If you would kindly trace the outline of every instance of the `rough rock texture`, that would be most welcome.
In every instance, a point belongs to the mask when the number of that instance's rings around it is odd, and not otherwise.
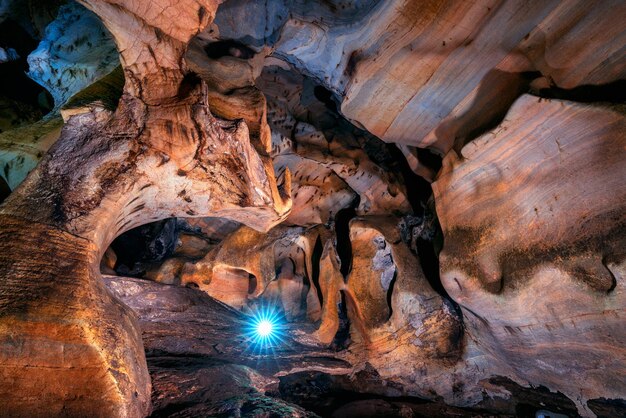
[[[57,18],[50,24],[46,28],[44,36],[36,50],[28,56],[29,76],[48,90],[54,100],[55,108],[60,108],[69,98],[95,81],[109,73],[119,64],[118,52],[110,35],[96,15],[77,3],[71,2],[60,7]]]
[[[294,208],[286,222],[301,225],[322,224],[329,223],[341,209],[354,206],[359,215],[402,214],[411,211],[401,176],[378,162],[363,146],[366,140],[376,141],[343,121],[336,112],[336,108],[329,105],[327,97],[306,78],[299,75],[291,68],[285,69],[275,65],[268,65],[257,80],[257,84],[268,96],[268,118],[272,131],[272,151],[276,170],[280,172],[287,168],[291,171]]]
[[[314,242],[322,234],[327,235],[322,227],[313,229],[276,227],[268,233],[259,232],[244,225],[223,239],[220,243],[211,248],[203,259],[184,264],[179,275],[172,281],[186,285],[196,286],[218,300],[240,309],[261,296],[282,307],[288,320],[308,315],[315,320],[319,314],[319,303],[316,286],[312,281],[312,262]]]
[[[449,293],[462,307],[468,331],[479,345],[490,348],[491,355],[507,362],[520,379],[558,390],[578,402],[580,412],[588,414],[585,401],[602,396],[621,397],[626,391],[623,381],[626,359],[623,317],[626,301],[624,290],[624,239],[626,188],[623,181],[626,175],[625,159],[626,121],[622,108],[583,105],[554,100],[542,101],[524,95],[513,106],[504,122],[492,133],[486,134],[465,147],[461,158],[451,154],[444,160],[444,167],[433,187],[439,217],[445,237],[441,259],[442,282]]]
[[[45,119],[35,123],[0,133],[0,159],[2,163],[0,170],[0,176],[4,178],[11,190],[14,190],[36,166],[45,153],[54,143],[59,137],[63,123],[61,117],[54,117],[49,119]]]
[[[231,39],[259,48],[265,45],[272,48],[273,54],[311,77],[336,94],[343,115],[385,141],[423,148],[430,147],[444,153],[455,145],[459,147],[499,121],[516,98],[534,82],[534,88],[556,86],[562,89],[611,83],[626,76],[626,63],[623,52],[624,38],[621,21],[626,12],[624,2],[554,1],[482,1],[467,3],[438,1],[418,2],[405,0],[352,2],[287,2],[280,0],[265,2],[233,0],[222,8],[210,30],[219,33],[221,39]],[[428,170],[421,162],[416,171],[424,175]],[[256,24],[238,25],[242,20],[253,20]]]
[[[290,342],[277,348],[272,354],[255,352],[245,332],[246,316],[194,289],[163,285],[143,280],[108,276],[104,280],[114,294],[137,312],[141,325],[150,373],[153,381],[152,397],[154,408],[153,416],[239,416],[255,416],[252,411],[261,414],[265,411],[279,417],[304,416],[313,415],[296,406],[265,396],[265,392],[271,390],[278,382],[276,377],[286,370],[322,370],[345,373],[348,365],[345,361],[326,356],[314,346],[302,344],[295,339],[296,330],[289,330],[285,338]]]
[[[279,193],[270,163],[261,159],[250,143],[247,127],[242,123],[217,121],[208,111],[206,87],[196,78],[187,76],[182,57],[187,41],[213,18],[216,3],[176,5],[176,26],[172,26],[172,16],[156,10],[168,9],[166,0],[143,11],[140,3],[121,5],[96,0],[85,3],[103,19],[119,46],[126,78],[125,93],[116,112],[96,111],[72,117],[48,155],[0,208],[2,241],[0,251],[0,330],[2,374],[4,407],[10,415],[39,416],[53,414],[89,415],[96,411],[104,416],[144,416],[150,409],[150,384],[141,342],[132,312],[105,291],[98,273],[99,260],[110,242],[119,234],[146,221],[175,216],[215,215],[232,218],[265,230],[280,221],[289,210],[290,200]],[[64,260],[58,266],[53,260]],[[70,350],[71,356],[60,355]]]
[[[110,34],[104,27],[98,17],[84,7],[72,2],[59,8],[58,16],[52,1],[36,5],[23,3],[24,11],[10,2],[5,5],[9,21],[18,20],[21,26],[16,28],[3,27],[3,31],[18,30],[23,27],[38,36],[41,31],[43,38],[34,51],[22,41],[20,45],[24,55],[24,69],[32,79],[46,88],[53,102],[43,113],[31,103],[20,102],[7,97],[0,97],[0,145],[2,151],[0,159],[3,169],[0,173],[13,189],[20,184],[58,137],[60,131],[59,110],[65,120],[74,114],[87,112],[95,108],[115,110],[125,80],[120,69],[114,70],[119,64],[118,52]],[[28,85],[18,85],[13,88],[23,100],[34,93],[24,93],[34,89]],[[40,30],[33,29],[49,21],[44,15],[55,12],[56,19]],[[44,95],[30,100],[41,102]],[[1,75],[8,77],[6,68]],[[22,80],[15,80],[15,84],[22,84]],[[41,119],[48,110],[52,112]]]
[[[356,326],[353,332],[366,333],[361,338],[365,337],[370,350],[386,352],[396,350],[414,351],[410,357],[429,357],[454,358],[459,355],[462,335],[461,323],[451,304],[446,301],[434,291],[424,276],[418,259],[401,239],[396,219],[380,217],[368,218],[354,218],[350,223],[350,240],[353,250],[352,268],[346,282],[355,306],[351,323]],[[373,358],[371,362],[385,362],[384,358]],[[404,356],[407,354],[396,352],[392,356]]]

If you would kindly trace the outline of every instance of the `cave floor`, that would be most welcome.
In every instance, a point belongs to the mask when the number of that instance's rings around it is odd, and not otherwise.
[[[286,326],[282,342],[271,350],[258,351],[245,332],[249,317],[193,288],[162,284],[147,280],[123,277],[105,276],[105,284],[121,300],[135,311],[140,322],[148,366],[152,380],[153,417],[188,417],[207,416],[276,417],[321,416],[344,417],[384,416],[395,417],[461,417],[494,416],[477,410],[452,407],[440,402],[404,397],[392,398],[371,392],[372,387],[384,385],[371,371],[363,370],[355,373],[351,364],[343,358],[345,353],[337,352],[309,343],[306,336],[314,329],[311,323],[291,323]]]

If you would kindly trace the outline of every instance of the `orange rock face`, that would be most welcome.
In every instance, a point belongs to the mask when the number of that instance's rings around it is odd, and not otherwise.
[[[290,200],[278,192],[272,171],[251,146],[245,123],[218,121],[208,111],[206,87],[198,79],[187,77],[182,57],[189,39],[211,20],[217,4],[152,4],[91,1],[87,5],[101,17],[114,36],[121,51],[126,78],[125,94],[116,112],[96,111],[71,118],[49,155],[0,208],[2,232],[17,236],[16,228],[32,232],[17,240],[2,240],[1,290],[2,364],[4,386],[4,413],[23,416],[44,416],[50,410],[82,417],[101,410],[104,416],[145,416],[150,410],[150,383],[139,332],[131,312],[112,298],[101,284],[97,266],[108,244],[120,233],[144,222],[174,216],[215,215],[244,220],[263,230],[280,221],[289,210]],[[49,269],[56,263],[43,261],[60,255],[67,267]],[[33,236],[60,237],[34,245]],[[87,361],[92,363],[76,377]],[[44,398],[33,398],[33,393],[44,394]],[[29,247],[35,250],[27,257]]]
[[[445,238],[441,259],[441,280],[451,297],[462,306],[468,330],[480,344],[499,347],[492,355],[511,365],[514,375],[558,390],[571,397],[596,398],[602,393],[609,397],[619,397],[626,389],[619,380],[624,368],[624,335],[621,324],[626,301],[623,290],[624,204],[626,200],[625,169],[626,120],[621,110],[601,105],[590,106],[560,101],[538,101],[535,97],[523,96],[513,106],[506,119],[494,132],[483,136],[465,147],[460,158],[451,153],[444,161],[444,167],[433,187],[439,217]],[[554,373],[544,373],[549,367]]]

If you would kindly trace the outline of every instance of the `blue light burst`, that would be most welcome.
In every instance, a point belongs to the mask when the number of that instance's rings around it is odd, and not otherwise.
[[[245,333],[250,346],[249,348],[252,352],[261,354],[277,347],[284,341],[286,329],[283,316],[280,311],[271,305],[261,305],[254,310],[245,328]]]

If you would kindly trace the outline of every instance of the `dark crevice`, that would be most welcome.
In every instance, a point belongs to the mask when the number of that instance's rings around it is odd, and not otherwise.
[[[617,283],[617,279],[612,270],[608,267],[607,260],[603,258],[602,263],[603,265],[606,269],[611,280],[611,283],[607,290],[607,294],[613,291],[616,287]],[[1,199],[0,202],[1,204]]]
[[[196,73],[190,72],[184,75],[184,77],[178,89],[177,93],[177,97],[179,100],[183,100],[188,97],[195,88],[200,85],[202,81],[200,77]]]
[[[226,40],[222,41],[219,41],[207,44],[204,48],[205,52],[210,59],[218,59],[222,57],[228,56],[243,59],[245,60],[253,58],[255,54],[254,50],[243,44],[232,40]]]
[[[338,211],[335,217],[336,247],[337,253],[341,261],[340,270],[345,279],[350,272],[352,265],[352,248],[350,240],[350,235],[349,224],[352,219],[356,217],[356,212],[354,207],[358,207],[358,198],[353,207],[345,208]]]
[[[441,169],[442,165],[442,157],[431,150],[426,148],[419,148],[415,148],[419,162],[435,172],[436,174]]]
[[[250,273],[248,273],[249,284],[248,285],[248,293],[249,295],[254,293],[256,291],[257,285],[257,280],[256,276]]]
[[[393,312],[392,299],[394,288],[396,282],[397,276],[397,270],[395,270],[394,273],[393,277],[389,285],[387,292],[386,298],[389,311],[389,315],[387,319],[389,320],[392,316]]]
[[[9,186],[3,177],[0,176],[0,204],[2,204],[5,199],[11,194],[11,190]]]
[[[341,298],[338,307],[338,313],[339,325],[337,333],[336,333],[332,342],[329,347],[331,350],[340,351],[347,349],[351,343],[350,334],[350,321],[348,315],[348,309],[345,292],[343,290],[339,292]]]
[[[340,261],[340,271],[345,281],[352,268],[352,247],[350,239],[350,221],[357,216],[355,208],[359,205],[360,199],[358,196],[352,203],[351,207],[345,208],[338,211],[335,217],[336,251]],[[341,300],[338,306],[338,310],[339,328],[330,346],[331,349],[338,351],[347,349],[351,342],[350,335],[350,320],[348,314],[348,302],[345,292],[340,290]]]
[[[433,289],[448,300],[452,300],[445,289],[441,282],[439,274],[439,260],[432,242],[424,239],[416,239],[416,245],[417,253],[419,256],[420,265],[425,276]]]
[[[396,162],[396,169],[401,175],[406,186],[407,198],[415,216],[424,216],[424,203],[427,202],[432,194],[432,187],[426,180],[412,171],[402,151],[394,144],[388,144],[388,150]],[[432,154],[432,157],[429,157],[429,161],[432,160],[434,165],[441,166],[441,160],[436,154]]]
[[[312,265],[311,279],[315,287],[317,294],[319,300],[320,306],[323,306],[323,295],[321,290],[319,281],[320,267],[320,262],[323,251],[323,245],[320,236],[318,236],[315,243],[311,257],[311,267]]]
[[[321,102],[330,110],[338,115],[339,115],[337,104],[335,100],[334,101],[334,96],[333,92],[322,86],[319,85],[314,87],[314,96]]]
[[[626,80],[618,80],[613,82],[599,85],[582,85],[569,89],[565,89],[554,86],[547,88],[540,89],[532,93],[542,98],[551,99],[565,100],[583,103],[590,103],[599,102],[621,104],[626,103]]]
[[[449,296],[440,279],[439,261],[437,247],[437,241],[443,241],[443,233],[434,213],[429,213],[428,203],[432,196],[432,187],[430,183],[412,171],[403,154],[394,144],[389,144],[389,151],[396,159],[398,168],[406,186],[408,200],[416,217],[420,217],[423,224],[428,223],[428,218],[432,217],[432,233],[428,234],[428,239],[418,237],[407,243],[417,255],[424,275],[433,289],[452,304],[462,322],[462,312],[458,304]],[[429,163],[431,168],[439,170],[441,166],[441,158],[431,152],[422,151],[422,154]]]

